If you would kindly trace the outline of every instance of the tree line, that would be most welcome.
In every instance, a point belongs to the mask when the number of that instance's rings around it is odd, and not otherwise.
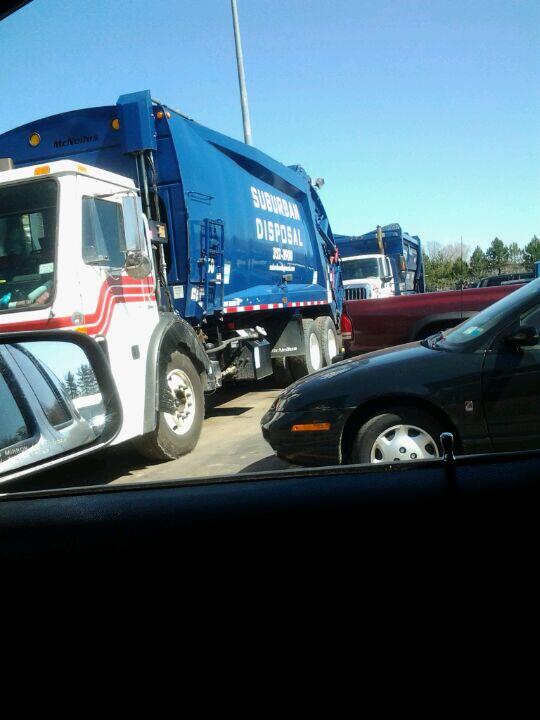
[[[90,365],[84,364],[79,367],[75,374],[69,370],[64,379],[65,386],[71,398],[83,397],[94,394],[99,392],[99,386],[93,370]]]
[[[533,272],[535,262],[540,260],[540,238],[534,235],[529,242],[521,249],[515,241],[507,245],[498,237],[494,238],[487,250],[483,251],[478,245],[471,254],[469,247],[458,243],[443,245],[433,242],[428,244],[424,257],[424,267],[426,290],[431,291],[473,286],[483,277],[505,273]]]

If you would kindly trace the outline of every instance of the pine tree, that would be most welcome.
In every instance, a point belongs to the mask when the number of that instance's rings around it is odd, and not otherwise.
[[[500,274],[508,261],[509,254],[507,248],[502,240],[496,237],[492,242],[486,253],[488,264],[490,271]]]
[[[65,382],[66,388],[71,398],[74,399],[78,397],[79,393],[76,378],[70,370],[66,375],[64,380]]]
[[[471,279],[478,280],[486,274],[487,268],[487,260],[484,252],[478,245],[473,252],[470,259],[470,269]]]
[[[517,270],[523,263],[523,251],[515,241],[508,246],[508,260],[510,264],[512,264],[514,270]]]
[[[84,396],[91,395],[99,392],[99,387],[92,368],[88,365],[82,365],[77,372],[77,383],[79,395]]]
[[[535,262],[540,261],[540,238],[534,235],[529,243],[525,247],[523,253],[524,263],[525,267],[529,270],[533,270]]]

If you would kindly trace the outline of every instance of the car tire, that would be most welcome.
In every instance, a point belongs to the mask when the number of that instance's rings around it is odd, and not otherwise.
[[[351,462],[364,464],[384,462],[396,462],[427,459],[439,457],[443,454],[439,436],[446,429],[434,418],[424,411],[413,407],[393,407],[373,417],[364,423],[359,430],[354,441],[351,454]]]
[[[203,388],[200,376],[190,358],[175,350],[162,361],[160,372],[160,397],[174,398],[170,412],[159,411],[156,429],[135,441],[137,451],[147,459],[164,461],[178,458],[191,452],[197,444],[201,431],[205,413]]]
[[[288,360],[290,369],[295,380],[299,379],[315,372],[323,367],[323,358],[321,344],[318,333],[317,333],[314,320],[310,319],[303,319],[302,322],[304,337],[304,353],[300,356],[290,357]]]
[[[292,374],[289,366],[287,357],[278,357],[276,358],[272,358],[273,378],[275,385],[280,388],[285,388],[294,382],[295,379]]]
[[[339,342],[337,332],[334,324],[331,318],[327,316],[319,316],[314,322],[316,332],[320,342],[324,366],[328,366],[332,364],[333,357],[337,356],[339,352]]]

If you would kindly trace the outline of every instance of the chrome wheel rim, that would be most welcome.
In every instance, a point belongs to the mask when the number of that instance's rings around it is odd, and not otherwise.
[[[322,364],[321,351],[319,341],[317,336],[314,332],[310,334],[309,345],[309,352],[311,364],[314,370],[320,369]]]
[[[195,400],[193,387],[189,378],[186,373],[178,369],[174,369],[167,374],[167,385],[172,396],[175,409],[172,413],[164,413],[165,420],[170,429],[177,435],[184,435],[189,431],[193,424],[195,416]]]
[[[337,355],[337,346],[336,337],[333,329],[329,329],[327,333],[327,340],[328,354],[330,360]]]
[[[377,437],[372,446],[370,455],[371,463],[392,462],[397,462],[435,458],[439,457],[440,453],[436,443],[432,436],[421,428],[407,424],[399,424],[385,430]]]

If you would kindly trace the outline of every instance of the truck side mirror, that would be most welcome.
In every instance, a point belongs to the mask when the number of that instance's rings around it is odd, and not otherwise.
[[[539,341],[539,336],[537,328],[533,326],[521,326],[504,338],[506,344],[514,348],[533,346],[537,345]]]
[[[143,251],[128,251],[126,254],[125,268],[128,275],[129,276],[135,279],[142,279],[146,277],[151,273],[152,265],[148,256]]]

